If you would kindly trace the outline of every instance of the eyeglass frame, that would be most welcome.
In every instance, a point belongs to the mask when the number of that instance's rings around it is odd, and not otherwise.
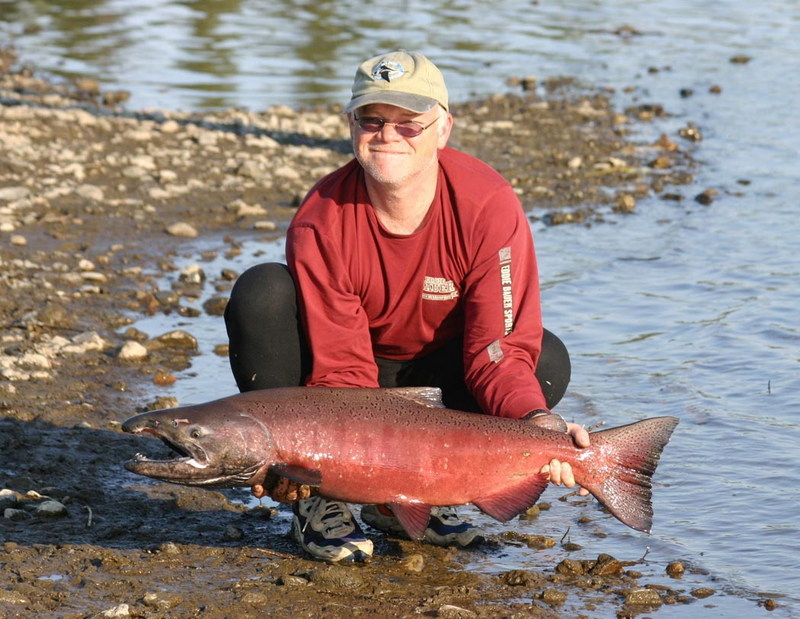
[[[356,117],[354,114],[353,119],[358,125],[361,130],[367,133],[379,133],[387,125],[394,125],[396,133],[405,138],[413,138],[418,137],[427,129],[439,120],[442,116],[438,116],[428,124],[423,126],[422,124],[412,120],[397,122],[391,122],[376,116]],[[411,125],[419,128],[418,132],[412,135],[405,135],[399,129],[411,128]],[[362,123],[368,121],[379,125],[377,129],[371,130],[364,127]]]

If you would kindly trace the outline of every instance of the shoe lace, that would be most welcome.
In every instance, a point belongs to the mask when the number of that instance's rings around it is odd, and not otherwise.
[[[439,507],[432,510],[433,514],[437,516],[441,521],[451,524],[451,525],[460,524],[461,522],[454,507],[448,506],[446,507]]]
[[[331,533],[338,529],[344,528],[349,530],[341,532],[344,534],[350,530],[350,518],[343,504],[338,501],[328,501],[324,499],[320,499],[314,509],[313,517],[318,518],[323,525],[326,533]],[[318,516],[316,513],[322,510],[322,514]]]

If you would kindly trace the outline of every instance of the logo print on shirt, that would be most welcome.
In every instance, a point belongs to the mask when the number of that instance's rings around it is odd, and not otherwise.
[[[372,78],[375,80],[382,79],[388,82],[401,76],[406,72],[400,63],[392,61],[382,61],[372,69]]]
[[[511,247],[500,248],[498,253],[502,294],[503,317],[504,329],[504,335],[508,335],[512,332],[514,324],[512,284],[511,273]]]
[[[425,276],[423,285],[422,298],[426,300],[441,301],[445,301],[457,298],[459,294],[453,281],[440,277]]]

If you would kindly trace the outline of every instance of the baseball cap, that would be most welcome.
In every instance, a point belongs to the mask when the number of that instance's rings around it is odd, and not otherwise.
[[[361,64],[356,73],[352,89],[352,98],[343,111],[347,113],[361,106],[378,103],[393,105],[419,113],[426,112],[439,105],[448,110],[448,92],[441,72],[429,59],[419,53],[398,50],[370,58]]]

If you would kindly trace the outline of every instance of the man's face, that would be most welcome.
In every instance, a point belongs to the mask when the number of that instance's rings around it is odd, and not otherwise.
[[[374,104],[358,108],[351,114],[350,125],[353,147],[355,155],[367,174],[376,182],[396,186],[412,182],[437,163],[437,150],[445,147],[452,127],[452,118],[448,113],[439,118],[440,112],[438,107],[430,111],[420,114],[395,106],[383,104]],[[361,128],[356,120],[365,118],[377,118],[389,123],[399,123],[412,121],[424,127],[431,125],[416,137],[404,137],[398,133],[394,124],[385,124],[379,131],[371,132]]]

